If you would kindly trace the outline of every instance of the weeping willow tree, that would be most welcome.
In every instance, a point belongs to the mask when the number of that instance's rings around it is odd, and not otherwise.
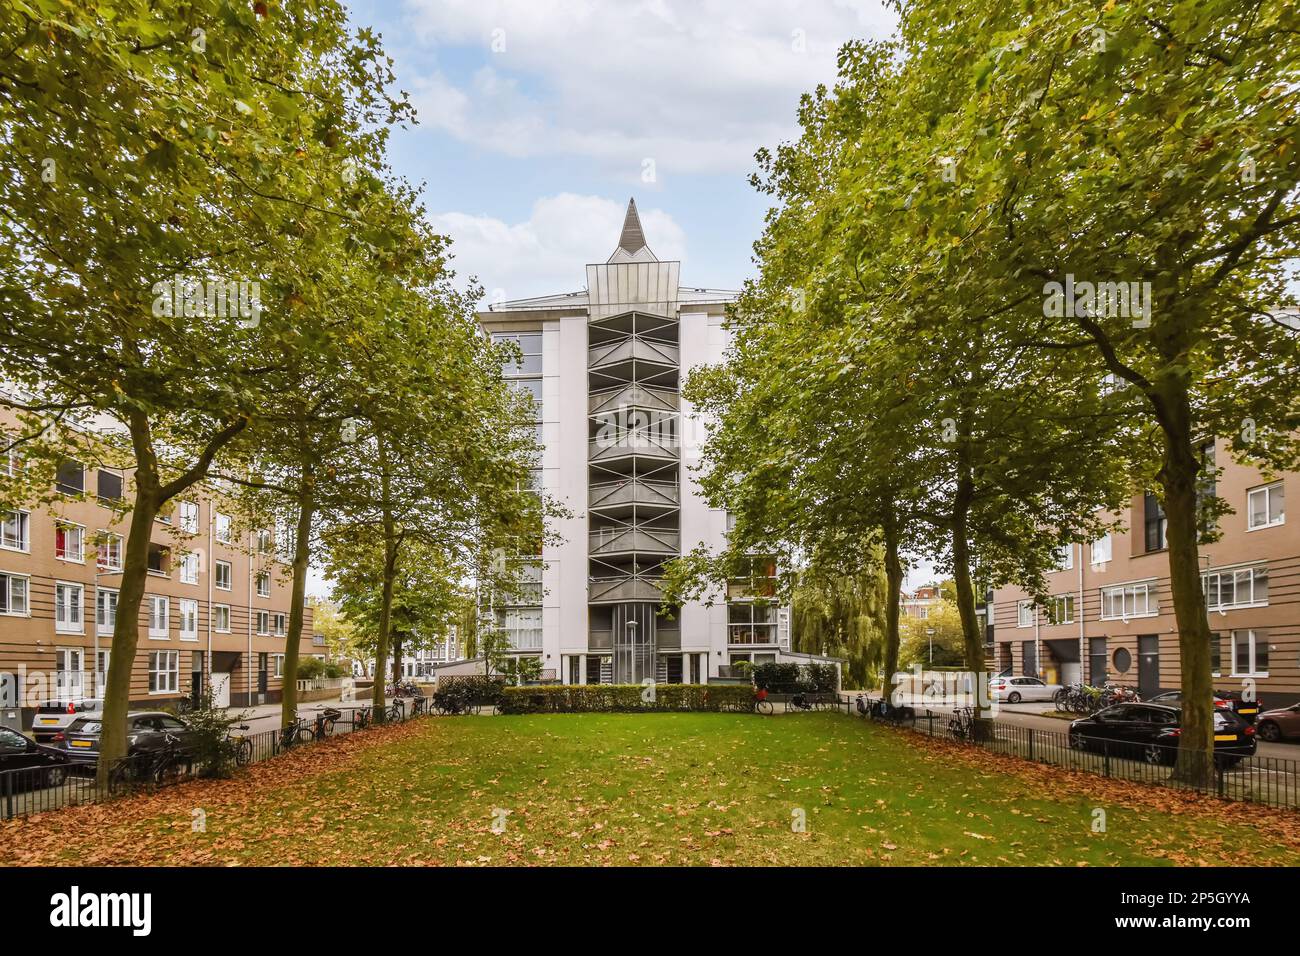
[[[852,688],[868,688],[878,686],[885,646],[888,589],[882,556],[868,562],[854,574],[820,569],[815,563],[801,572],[791,596],[792,646],[796,651],[844,658],[843,685]]]

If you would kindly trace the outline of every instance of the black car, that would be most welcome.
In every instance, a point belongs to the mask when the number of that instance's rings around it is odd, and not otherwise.
[[[155,753],[174,745],[185,752],[193,732],[182,719],[165,712],[133,712],[128,715],[127,754],[133,756]],[[98,761],[102,723],[100,716],[83,716],[74,721],[58,743],[73,761],[79,763],[93,763]]]
[[[11,770],[16,773],[5,773],[0,780],[0,792],[36,789],[42,787],[58,787],[66,780],[70,767],[70,760],[67,754],[57,749],[42,745],[11,729],[0,726],[0,773]]]
[[[1241,694],[1233,692],[1215,691],[1213,695],[1213,703],[1216,709],[1230,711],[1253,724],[1263,708],[1261,700],[1245,701]],[[1181,707],[1182,699],[1181,691],[1170,691],[1153,696],[1148,702],[1162,704],[1174,707]]]
[[[1176,759],[1180,733],[1181,711],[1175,707],[1147,702],[1118,704],[1102,709],[1092,716],[1070,722],[1069,743],[1073,749],[1106,752],[1115,756],[1142,760],[1153,765],[1172,765]],[[1248,721],[1227,709],[1216,709],[1213,714],[1216,761],[1222,766],[1231,766],[1243,758],[1254,754],[1256,749],[1255,729]]]

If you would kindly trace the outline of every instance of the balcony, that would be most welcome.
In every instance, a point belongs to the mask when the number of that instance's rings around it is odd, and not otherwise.
[[[681,637],[680,630],[676,628],[656,628],[655,637],[655,645],[656,651],[663,652],[679,651],[681,647]],[[589,634],[588,651],[602,651],[611,650],[613,646],[612,632],[608,630],[590,630]]]
[[[612,342],[595,345],[589,348],[589,369],[605,369],[613,365],[636,362],[647,362],[660,365],[676,367],[680,364],[680,350],[677,345],[636,336],[625,338]]]
[[[589,394],[589,413],[593,415],[603,413],[616,412],[628,408],[640,408],[652,411],[678,411],[680,406],[679,392],[671,389],[659,388],[638,384],[632,384]]]
[[[589,462],[600,463],[631,458],[647,458],[657,461],[669,462],[678,460],[680,455],[680,441],[674,436],[652,436],[643,432],[629,432],[616,438],[592,440],[589,444]]]
[[[620,575],[608,577],[589,577],[589,603],[619,603],[640,601],[662,603],[664,597],[659,578],[641,577],[630,575]]]
[[[589,488],[589,508],[603,511],[618,512],[636,506],[640,508],[653,509],[658,513],[677,509],[680,505],[680,489],[676,482],[651,480],[638,478],[592,484]]]
[[[607,556],[619,554],[646,553],[660,555],[674,555],[680,553],[680,535],[678,531],[654,529],[646,529],[633,526],[628,527],[601,529],[589,533],[589,555],[594,556]]]

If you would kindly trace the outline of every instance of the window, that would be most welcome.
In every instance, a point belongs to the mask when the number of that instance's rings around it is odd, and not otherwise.
[[[542,334],[538,332],[526,333],[499,333],[492,336],[494,343],[501,344],[508,343],[517,344],[522,354],[518,360],[511,359],[503,363],[502,374],[507,377],[514,377],[522,375],[540,375],[542,371]]]
[[[123,492],[124,484],[123,475],[103,469],[98,469],[97,474],[97,495],[100,501],[109,504],[116,504],[122,502],[125,497]]]
[[[1074,549],[1072,544],[1066,544],[1057,549],[1057,565],[1056,570],[1060,571],[1073,569],[1073,553]]]
[[[232,540],[232,522],[230,516],[217,512],[214,517],[215,525],[215,535],[217,540],[223,543],[229,544]]]
[[[1095,687],[1101,687],[1107,680],[1107,653],[1106,638],[1090,638],[1089,651],[1089,683]]]
[[[212,606],[213,626],[214,630],[221,633],[229,633],[231,629],[230,622],[230,606],[222,604],[215,604]]]
[[[1217,492],[1217,473],[1215,449],[1215,442],[1211,440],[1202,444],[1200,449],[1201,461],[1201,469],[1196,482],[1196,505],[1200,543],[1208,543],[1216,529],[1216,521],[1210,511],[1210,507],[1215,500]]]
[[[164,596],[150,596],[148,600],[149,604],[149,637],[156,639],[166,639],[169,635],[169,599]]]
[[[1017,627],[1031,627],[1034,622],[1034,611],[1032,601],[1019,601],[1017,607]]]
[[[80,563],[84,561],[84,528],[77,525],[58,523],[55,530],[55,558],[66,561]]]
[[[154,651],[149,653],[149,693],[153,694],[170,693],[178,693],[179,681],[179,651]]]
[[[258,611],[256,615],[256,632],[260,635],[268,635],[270,632],[270,612],[266,611]]]
[[[1074,622],[1074,595],[1063,595],[1054,597],[1051,609],[1052,624],[1068,624]]]
[[[102,571],[120,571],[122,567],[123,539],[121,535],[102,530],[98,536],[97,549],[97,568]]]
[[[1154,616],[1159,613],[1158,608],[1156,585],[1151,582],[1145,583],[1112,587],[1101,589],[1101,619],[1127,619],[1135,617]]]
[[[199,575],[200,558],[198,554],[191,552],[183,555],[181,560],[180,571],[180,582],[188,584],[197,584]]]
[[[71,459],[65,459],[58,464],[56,473],[55,486],[57,490],[65,494],[74,495],[80,495],[84,493],[85,487],[85,468],[81,462]]]
[[[55,686],[56,696],[61,700],[79,701],[84,698],[84,692],[82,666],[83,662],[83,651],[78,648],[57,648],[55,654]]]
[[[1284,524],[1284,489],[1283,482],[1279,481],[1271,484],[1248,490],[1248,530],[1252,530]]]
[[[232,568],[230,562],[217,560],[214,565],[214,581],[216,589],[225,590],[232,590]]]
[[[1149,552],[1161,550],[1166,547],[1166,517],[1158,498],[1154,493],[1147,491],[1144,497],[1145,550]]]
[[[3,519],[0,523],[0,546],[6,549],[27,552],[29,548],[29,515],[26,511],[6,510],[3,514]]]
[[[498,626],[507,633],[512,649],[519,650],[540,650],[542,646],[542,608],[520,607],[506,609],[498,611]]]
[[[285,655],[281,654],[276,654],[274,657],[274,676],[281,679],[284,675],[284,665]]]
[[[0,614],[11,615],[27,615],[29,607],[29,578],[25,576],[0,572]]]
[[[22,468],[22,461],[18,446],[19,439],[0,433],[0,443],[6,447],[0,453],[0,475],[11,477],[18,475]]]
[[[109,650],[102,650],[96,651],[95,660],[96,696],[103,697],[106,686],[106,681],[111,654]]]
[[[256,549],[259,554],[267,554],[271,553],[273,546],[273,532],[267,529],[260,529],[257,533]]]
[[[150,543],[148,554],[148,572],[157,575],[169,576],[170,568],[170,548],[166,545]]]
[[[199,506],[196,502],[181,501],[178,507],[180,528],[187,533],[197,533],[199,529]]]
[[[178,603],[179,621],[179,639],[185,641],[198,641],[198,601],[191,599],[180,599]]]
[[[1268,676],[1269,648],[1265,632],[1253,630],[1236,630],[1231,632],[1233,651],[1233,676]]]
[[[112,635],[115,626],[118,602],[118,590],[99,588],[96,593],[96,625],[97,633],[101,635]]]
[[[287,615],[284,613],[275,613],[272,617],[272,633],[276,636],[284,637],[287,633]]]
[[[1212,674],[1218,677],[1221,673],[1221,635],[1216,632],[1210,634],[1210,653]]]
[[[1091,546],[1091,564],[1096,565],[1111,561],[1113,552],[1113,543],[1112,534],[1108,532],[1107,534],[1093,542]]]
[[[774,604],[763,601],[729,603],[727,607],[728,619],[728,644],[776,644],[776,608]]]
[[[259,597],[269,598],[271,593],[271,577],[269,572],[263,571],[256,574],[256,590]]]
[[[58,582],[55,586],[55,623],[56,631],[66,633],[82,633],[83,629],[82,603],[83,599],[83,587],[78,584]]]
[[[1208,610],[1225,610],[1234,608],[1264,606],[1268,605],[1268,571],[1266,565],[1256,567],[1214,571],[1203,576],[1202,581]]]

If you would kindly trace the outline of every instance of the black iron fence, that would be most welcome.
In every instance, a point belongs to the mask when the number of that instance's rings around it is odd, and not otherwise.
[[[1300,760],[1248,754],[1233,741],[1218,745],[1214,760],[1203,767],[1178,767],[1178,747],[1141,739],[1115,740],[1087,734],[1052,731],[994,719],[973,723],[963,711],[945,712],[909,707],[890,709],[872,716],[913,729],[928,736],[942,737],[1001,754],[1136,783],[1190,790],[1229,799],[1288,809],[1300,809]],[[845,698],[841,702],[847,713],[861,713],[854,700]],[[865,703],[870,714],[872,700]]]
[[[205,775],[206,765],[179,749],[135,753],[116,764],[105,783],[98,782],[94,763],[53,764],[0,771],[0,820],[52,811],[70,806],[157,788]],[[287,731],[276,729],[247,734],[233,724],[229,735],[234,762],[239,766],[260,762],[327,738],[363,730],[377,723],[372,707],[361,705],[300,711],[300,723]],[[403,722],[431,712],[425,703],[413,698],[393,698],[385,705],[385,722]]]

